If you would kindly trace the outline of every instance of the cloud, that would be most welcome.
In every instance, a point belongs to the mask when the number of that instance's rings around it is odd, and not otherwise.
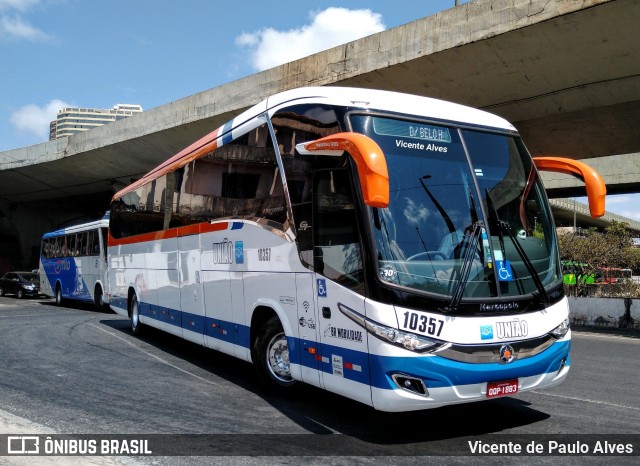
[[[40,3],[40,0],[0,0],[0,11],[11,10],[26,11],[30,9],[31,7],[36,5]]]
[[[621,210],[618,212],[616,212],[617,214],[632,220],[639,221],[640,221],[640,212],[637,210]]]
[[[0,17],[0,39],[6,38],[36,42],[50,41],[53,37],[32,25],[19,14],[10,15],[8,12],[16,12],[25,13],[35,6],[39,4],[40,0],[0,0],[0,11],[2,14]]]
[[[0,17],[0,38],[7,37],[18,39],[24,39],[36,42],[42,42],[50,40],[52,37],[41,30],[34,27],[27,23],[19,16],[10,17],[6,15]]]
[[[640,194],[618,194],[612,195],[608,194],[606,197],[606,212],[620,215],[629,219],[637,221],[640,221]],[[576,200],[585,204],[588,204],[588,197],[580,197]]]
[[[416,225],[424,224],[425,223],[430,214],[428,209],[422,205],[418,205],[413,200],[409,198],[404,198],[407,202],[406,206],[403,212],[404,216],[408,223]]]
[[[607,195],[606,200],[606,206],[607,212],[612,212],[622,216],[636,221],[640,221],[640,194],[627,194],[623,195]]]
[[[310,17],[311,23],[298,28],[285,31],[278,31],[272,28],[266,28],[256,32],[242,34],[236,38],[236,44],[250,49],[252,66],[259,71],[263,70],[307,56],[320,51],[382,31],[386,27],[382,21],[382,16],[368,9],[350,10],[345,8],[331,7],[319,12],[311,12]]]
[[[617,214],[632,220],[640,221],[640,194],[633,194],[607,195],[605,203],[606,205],[606,212]],[[584,204],[588,204],[588,197],[577,197],[576,200]]]
[[[44,141],[48,140],[49,134],[49,125],[52,120],[56,119],[57,112],[60,108],[73,106],[61,100],[54,99],[42,107],[32,104],[27,105],[19,109],[12,114],[10,118],[11,122],[16,128],[20,132],[35,136]]]
[[[628,203],[632,200],[630,196],[626,195],[608,195],[606,198],[606,203],[607,205],[616,204],[626,204]]]

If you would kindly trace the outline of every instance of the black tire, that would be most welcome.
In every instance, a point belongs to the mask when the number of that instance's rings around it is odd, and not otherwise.
[[[290,368],[289,349],[285,334],[281,323],[278,317],[274,316],[267,321],[259,331],[259,333],[252,346],[252,357],[259,378],[268,390],[281,392],[283,391],[290,392],[296,390],[300,385],[291,377]]]
[[[62,306],[63,300],[60,284],[56,286],[55,295],[55,304],[58,306]]]
[[[23,299],[25,295],[24,296],[24,291],[21,289],[19,289],[17,293],[17,298],[19,299]]]
[[[132,296],[129,308],[129,312],[131,331],[133,335],[139,335],[141,330],[142,324],[140,321],[139,307],[136,295]]]
[[[106,306],[104,302],[103,296],[103,292],[101,286],[96,286],[94,294],[94,302],[95,310],[98,312],[105,312],[106,310]]]
[[[0,297],[4,296],[5,295],[5,291],[4,288],[0,287]]]

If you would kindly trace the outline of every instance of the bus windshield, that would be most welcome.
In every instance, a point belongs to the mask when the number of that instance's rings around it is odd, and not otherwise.
[[[389,285],[456,298],[514,297],[534,293],[544,296],[546,287],[562,282],[555,245],[555,228],[545,195],[530,157],[519,139],[510,134],[501,134],[429,123],[366,115],[351,115],[350,120],[355,131],[362,132],[376,141],[384,151],[389,171],[390,193],[389,207],[371,209],[371,224],[374,240],[374,254],[381,280]]]

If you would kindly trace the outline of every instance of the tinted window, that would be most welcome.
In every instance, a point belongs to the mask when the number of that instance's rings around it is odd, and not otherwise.
[[[314,260],[313,256],[312,211],[312,186],[313,174],[320,170],[345,166],[345,156],[339,157],[320,156],[310,155],[302,156],[294,149],[297,144],[318,139],[342,131],[332,106],[316,105],[297,105],[278,111],[271,119],[276,135],[278,145],[285,169],[288,191],[293,213],[297,236],[297,244],[301,258],[306,265],[313,269]]]
[[[314,177],[314,202],[313,229],[315,241],[314,255],[316,271],[330,279],[345,286],[363,291],[361,287],[363,280],[363,268],[359,235],[357,225],[353,193],[348,169],[318,171]]]
[[[112,204],[110,220],[111,234],[116,238],[165,230],[171,228],[221,219],[237,219],[241,218],[267,220],[283,227],[286,221],[286,201],[273,147],[267,126],[263,125],[172,172],[126,194]]]

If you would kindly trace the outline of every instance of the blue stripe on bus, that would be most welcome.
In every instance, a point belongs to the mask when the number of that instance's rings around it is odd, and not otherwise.
[[[140,315],[149,318],[187,330],[241,346],[249,348],[250,344],[249,340],[250,328],[246,326],[214,318],[186,312],[183,312],[162,306],[142,302],[138,303]],[[125,299],[114,298],[113,304],[126,309],[127,305]]]
[[[237,345],[246,348],[250,348],[250,327],[210,317],[206,317],[205,335],[223,341]]]
[[[205,330],[206,319],[204,316],[190,313],[182,312],[181,323],[181,327],[185,329],[199,334],[203,334]]]
[[[57,230],[53,232],[46,233],[41,237],[44,239],[48,238],[61,236],[65,234],[66,234],[65,228],[60,230]]]
[[[114,308],[128,309],[128,303],[126,298],[125,297],[113,296],[113,294],[110,298],[110,303]]]
[[[491,363],[483,364],[462,363],[437,356],[398,357],[382,356],[288,336],[291,363],[319,370],[328,374],[334,374],[333,356],[342,358],[342,370],[344,378],[382,389],[395,389],[396,385],[391,378],[391,374],[402,373],[423,379],[428,387],[434,388],[455,386],[541,375],[558,371],[564,358],[569,362],[570,341],[556,342],[540,354],[508,364]],[[173,310],[158,306],[140,303],[140,313],[146,317],[187,329],[197,333],[203,333],[207,336],[250,349],[250,327],[244,325],[209,317]],[[309,346],[315,347],[315,354],[306,352]]]
[[[342,358],[342,376],[347,379],[362,383],[366,385],[370,385],[370,374],[369,363],[370,357],[376,357],[365,352],[353,350],[326,344],[317,344],[318,348],[318,352],[321,358],[319,369],[323,372],[329,374],[333,374],[333,356],[335,355]]]
[[[231,130],[232,125],[232,121],[226,123],[223,127],[222,132],[222,145],[230,143],[233,139],[233,136]]]
[[[389,389],[396,387],[389,375],[397,373],[401,373],[418,377],[424,380],[427,387],[437,388],[513,379],[539,375],[558,371],[564,358],[568,358],[570,347],[569,341],[555,343],[540,354],[521,360],[516,360],[508,364],[493,363],[473,364],[450,360],[439,356],[421,357],[397,357],[375,356],[371,358],[371,384],[376,387]]]
[[[180,311],[163,306],[160,306],[143,302],[138,302],[138,308],[140,315],[154,319],[164,323],[173,325],[178,327],[182,327],[182,316]]]

